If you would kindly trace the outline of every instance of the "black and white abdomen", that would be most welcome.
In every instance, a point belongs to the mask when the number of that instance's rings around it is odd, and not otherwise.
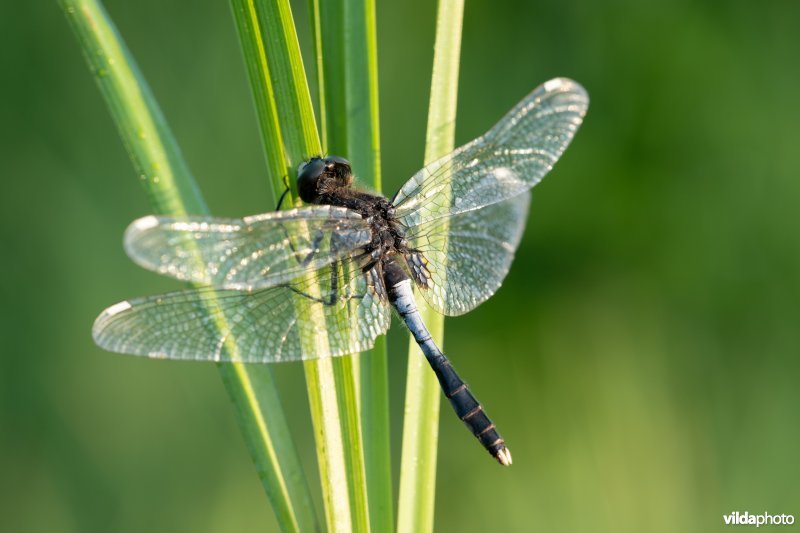
[[[459,418],[464,422],[473,434],[497,461],[506,466],[510,465],[512,461],[510,452],[495,426],[466,384],[455,371],[448,359],[435,343],[423,321],[416,304],[412,288],[412,282],[408,275],[395,258],[390,258],[383,264],[384,280],[390,302],[404,321],[435,373],[442,389]]]

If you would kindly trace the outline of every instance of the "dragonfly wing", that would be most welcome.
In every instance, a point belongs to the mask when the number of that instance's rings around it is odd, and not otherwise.
[[[129,256],[141,266],[170,277],[224,289],[253,290],[288,282],[304,272],[311,271],[344,257],[371,241],[370,228],[359,214],[346,209],[328,206],[313,206],[237,219],[223,219],[207,217],[193,217],[177,218],[150,216],[134,221],[125,233],[125,248]]]
[[[523,232],[530,202],[530,193],[526,191],[514,197],[476,210],[461,212],[449,218],[438,218],[410,229],[407,235],[417,251],[407,255],[407,262],[423,297],[431,307],[440,313],[453,316],[468,312],[493,295],[500,286],[508,271]]]
[[[425,167],[410,179],[393,198],[397,217],[407,226],[420,225],[435,219],[452,216],[499,202],[518,195],[536,185],[553,166],[571,141],[588,108],[588,94],[577,82],[563,78],[556,78],[541,85],[518,104],[486,134]]]
[[[266,363],[315,359],[358,352],[371,348],[376,338],[388,329],[391,317],[382,282],[374,271],[363,274],[353,261],[337,262],[290,283],[249,292],[211,289],[188,290],[120,302],[103,311],[93,326],[94,341],[106,350],[158,358],[227,362]]]

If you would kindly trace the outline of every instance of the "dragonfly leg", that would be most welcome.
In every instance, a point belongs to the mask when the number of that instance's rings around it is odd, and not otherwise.
[[[341,271],[341,261],[337,260],[331,263],[330,267],[332,271],[330,285],[331,283],[330,294],[328,298],[323,298],[312,295],[290,284],[285,286],[297,294],[318,303],[327,306],[333,306],[339,301],[346,301],[363,299],[364,295],[354,295],[340,294],[339,287],[339,278]]]
[[[291,189],[289,182],[289,178],[288,175],[284,175],[282,180],[285,186],[285,190],[281,195],[277,204],[276,211],[279,211],[284,200],[290,191]]]
[[[331,306],[335,304],[338,298],[332,295],[328,298],[323,298],[312,295],[297,288],[291,285],[287,285],[287,289],[288,288],[297,294],[303,297],[326,306]]]
[[[325,236],[324,232],[320,231],[316,231],[311,243],[311,251],[304,257],[298,260],[298,264],[303,268],[309,265],[316,255],[321,243]],[[292,237],[286,229],[281,226],[281,228],[284,233],[287,242],[294,255],[297,256],[298,252],[293,242]]]

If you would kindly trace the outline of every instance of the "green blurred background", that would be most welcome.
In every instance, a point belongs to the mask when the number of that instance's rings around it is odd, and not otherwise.
[[[488,458],[456,418],[442,411],[436,531],[722,531],[722,514],[738,511],[800,514],[800,420],[797,415],[800,398],[800,245],[796,242],[800,184],[798,73],[800,3],[793,1],[517,1],[466,3],[457,138],[460,144],[483,132],[533,87],[555,75],[571,76],[585,85],[593,100],[584,126],[556,169],[535,192],[529,224],[512,270],[498,295],[469,315],[447,321],[446,350],[495,418],[514,453],[515,466],[502,470]],[[135,266],[124,256],[120,238],[128,222],[149,212],[144,195],[64,17],[54,2],[16,2],[4,8],[0,112],[3,188],[0,197],[0,338],[0,529],[4,531],[272,531],[278,529],[233,418],[233,412],[213,365],[158,362],[103,353],[91,343],[90,326],[97,313],[112,302],[179,286]],[[215,215],[237,216],[273,210],[246,78],[228,2],[106,1],[107,7],[153,88]],[[425,0],[377,3],[384,186],[391,193],[421,165],[432,54],[435,5]],[[301,367],[288,364],[275,369],[309,476],[317,476]],[[396,325],[390,335],[393,453],[399,458],[406,334]],[[304,1],[295,12],[305,46],[309,39]]]

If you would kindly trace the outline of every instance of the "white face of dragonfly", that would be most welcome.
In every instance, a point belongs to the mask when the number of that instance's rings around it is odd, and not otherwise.
[[[299,165],[297,181],[299,194],[302,200],[307,203],[320,203],[320,196],[334,194],[337,189],[351,187],[353,179],[350,163],[346,159],[336,156],[329,156],[325,158],[315,157]]]

